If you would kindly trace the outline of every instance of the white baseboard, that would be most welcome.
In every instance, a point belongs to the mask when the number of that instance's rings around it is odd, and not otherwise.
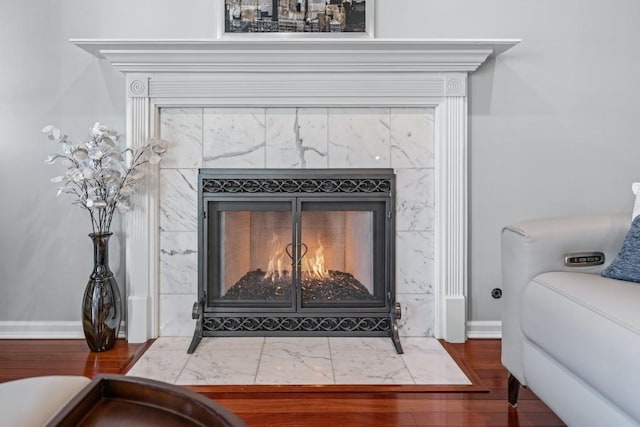
[[[501,321],[467,321],[467,337],[470,338],[498,339],[502,338],[501,328]]]
[[[0,339],[84,339],[84,335],[81,321],[0,321]],[[122,321],[119,333],[119,338],[125,338],[125,325]]]
[[[84,339],[81,321],[0,321],[0,339]],[[469,321],[467,324],[467,338],[479,338],[492,339],[501,338],[501,321]],[[119,338],[125,338],[125,323],[123,322],[120,329]]]

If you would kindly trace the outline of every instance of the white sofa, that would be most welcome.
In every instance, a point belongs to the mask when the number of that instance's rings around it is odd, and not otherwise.
[[[605,278],[599,274],[616,256],[631,225],[631,214],[622,214],[533,220],[505,227],[501,236],[503,302],[502,337],[502,362],[509,372],[509,402],[515,406],[520,385],[527,386],[569,426],[640,426],[640,346],[640,284]],[[604,252],[605,264],[596,266],[565,266],[565,254],[592,251]]]
[[[82,389],[90,383],[90,379],[83,376],[42,376],[11,381],[0,384],[0,425],[4,426],[27,427],[41,427],[47,425],[58,412]]]

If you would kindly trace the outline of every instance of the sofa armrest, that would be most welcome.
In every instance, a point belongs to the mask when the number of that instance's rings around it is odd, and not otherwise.
[[[503,298],[502,333],[502,364],[525,386],[526,382],[522,371],[522,335],[520,325],[521,300],[524,287],[534,277],[547,271],[573,271],[599,274],[616,256],[631,225],[629,212],[620,214],[551,218],[526,221],[508,226],[503,229],[501,239],[501,258]],[[605,264],[600,266],[568,267],[564,265],[564,257],[567,253],[599,251],[605,253]]]

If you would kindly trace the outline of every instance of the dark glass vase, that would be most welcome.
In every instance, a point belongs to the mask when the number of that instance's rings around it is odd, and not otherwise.
[[[82,306],[83,328],[86,341],[90,349],[95,352],[101,352],[109,350],[115,345],[118,335],[122,316],[121,299],[118,285],[109,267],[108,242],[113,233],[108,232],[104,233],[92,233],[88,235],[93,240],[94,254],[94,266],[85,290]]]

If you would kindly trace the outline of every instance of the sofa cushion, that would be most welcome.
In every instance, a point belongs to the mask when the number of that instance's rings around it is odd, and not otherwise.
[[[640,359],[640,286],[632,283],[610,279],[594,274],[566,272],[554,272],[538,275],[527,284],[523,293],[521,327],[525,337],[606,398],[611,400],[634,419],[640,419],[640,396],[637,392],[637,386],[640,382],[640,371],[637,367]]]
[[[45,425],[84,387],[91,382],[90,378],[82,376],[42,376],[11,381],[0,384],[0,425],[28,427]]]
[[[605,277],[621,280],[631,281],[640,283],[640,215],[633,220],[631,227],[624,240],[622,248],[614,260],[601,274]]]

